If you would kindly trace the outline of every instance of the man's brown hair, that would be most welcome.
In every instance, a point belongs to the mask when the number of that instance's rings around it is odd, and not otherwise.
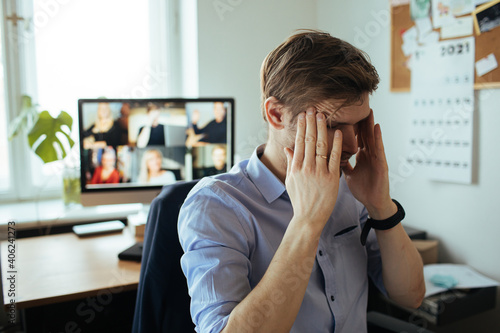
[[[352,45],[327,33],[315,30],[306,30],[291,36],[269,54],[264,61],[261,68],[261,92],[263,115],[266,121],[264,105],[266,99],[274,95],[284,106],[289,108],[294,116],[312,106],[328,100],[337,99],[343,102],[341,107],[360,102],[363,94],[375,91],[379,82],[379,77],[376,70],[365,53]]]

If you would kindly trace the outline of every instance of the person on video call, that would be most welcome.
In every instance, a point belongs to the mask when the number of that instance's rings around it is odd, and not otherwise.
[[[164,185],[174,183],[176,180],[175,174],[171,171],[166,170],[162,170],[163,155],[160,150],[154,149],[149,149],[144,152],[141,163],[139,178],[139,182],[147,184],[151,184]]]
[[[112,147],[108,147],[103,150],[101,157],[101,161],[100,165],[95,170],[92,178],[89,184],[105,184],[120,183],[120,176],[118,171],[116,168],[116,152]]]
[[[128,103],[123,103],[121,108],[120,109],[120,116],[117,120],[118,125],[120,126],[121,132],[121,138],[122,142],[128,142],[128,133],[129,119],[131,111],[130,104]]]
[[[136,144],[138,148],[143,148],[147,146],[156,145],[165,146],[165,126],[159,123],[160,115],[160,109],[156,104],[152,103],[148,103],[147,108],[147,121],[146,125],[140,128],[139,131]]]
[[[200,119],[200,114],[199,110],[195,109],[192,114],[191,118],[193,137],[196,137],[196,141],[200,143],[226,143],[227,126],[226,119],[226,114],[227,112],[223,102],[214,102],[213,109],[214,119],[212,120],[202,128],[198,127],[198,123]]]
[[[226,168],[226,160],[227,156],[226,151],[226,145],[217,145],[212,148],[211,158],[212,157],[213,166],[202,168],[195,170],[196,178],[201,178],[206,176],[210,176],[222,173],[227,171]]]
[[[391,199],[387,164],[379,125],[374,125],[374,116],[369,104],[369,95],[376,90],[379,80],[378,74],[364,53],[346,42],[322,32],[308,30],[292,35],[266,57],[261,70],[262,112],[268,126],[268,139],[266,144],[257,147],[250,159],[240,162],[230,172],[200,180],[185,200],[179,215],[179,236],[184,252],[181,262],[191,297],[191,313],[198,332],[236,332],[240,331],[285,332],[366,332],[366,314],[369,277],[382,292],[402,306],[419,307],[425,292],[422,259],[400,223],[404,214],[401,206]],[[354,154],[357,159],[354,168],[348,161]]]
[[[113,119],[113,115],[109,103],[103,103],[97,103],[97,115],[95,123],[83,133],[84,141],[84,149],[103,148],[110,146],[115,148],[119,145],[123,145],[127,144],[127,141],[123,141],[123,129],[117,121]]]

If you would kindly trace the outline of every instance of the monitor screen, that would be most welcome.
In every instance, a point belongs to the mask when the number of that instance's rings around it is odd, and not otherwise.
[[[234,100],[229,98],[173,99],[80,99],[78,103],[81,165],[81,201],[84,206],[94,205],[128,203],[149,203],[161,190],[162,186],[179,181],[186,181],[225,172],[232,166],[234,151]]]

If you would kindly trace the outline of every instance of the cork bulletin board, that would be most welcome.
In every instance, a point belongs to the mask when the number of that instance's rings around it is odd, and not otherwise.
[[[401,34],[414,25],[410,15],[410,5],[406,4],[395,6],[390,5],[391,9],[391,82],[391,92],[409,92],[411,89],[411,72],[407,65],[410,57],[405,56],[401,47],[403,42]],[[475,37],[475,62],[483,58],[493,52],[500,62],[500,26],[489,31],[478,34],[475,30],[472,37]],[[489,73],[479,77],[476,74],[474,89],[500,88],[500,66]],[[434,30],[439,32],[439,29]]]

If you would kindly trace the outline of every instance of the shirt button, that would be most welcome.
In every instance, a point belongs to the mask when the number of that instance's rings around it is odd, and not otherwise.
[[[323,254],[323,253],[320,249],[319,251],[319,255],[322,256]]]
[[[331,296],[331,300],[332,302],[336,299],[335,298],[332,294]]]

